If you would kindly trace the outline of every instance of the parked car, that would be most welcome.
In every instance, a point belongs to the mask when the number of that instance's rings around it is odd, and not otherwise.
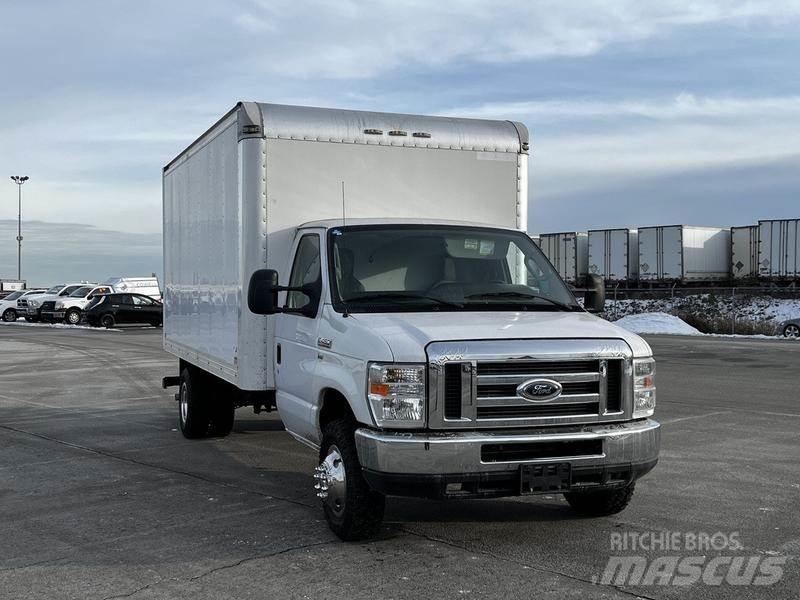
[[[800,317],[799,317],[786,321],[782,324],[780,329],[784,337],[796,339],[800,338]]]
[[[34,290],[22,290],[13,292],[3,298],[0,302],[0,317],[3,321],[8,322],[16,321],[20,314],[25,313],[20,308],[20,300],[34,295],[43,294],[46,290],[32,289]]]
[[[99,286],[92,284],[80,287],[67,296],[62,297],[52,303],[52,308],[49,302],[46,308],[43,304],[41,316],[42,320],[48,320],[54,322],[62,321],[74,325],[80,323],[83,308],[96,296],[113,292],[112,287],[105,285]]]
[[[43,307],[47,305],[48,310],[52,310],[57,300],[61,297],[67,296],[77,289],[86,285],[85,281],[84,283],[58,284],[46,290],[45,293],[29,300],[22,298],[22,302],[17,304],[20,312],[24,311],[26,321],[33,322],[37,322],[41,320],[41,315]],[[49,303],[52,302],[52,307]]]
[[[84,320],[91,325],[109,328],[119,324],[130,324],[145,323],[158,327],[162,325],[163,317],[162,312],[163,308],[161,303],[148,296],[142,294],[120,293],[112,293],[97,296],[84,307]]]

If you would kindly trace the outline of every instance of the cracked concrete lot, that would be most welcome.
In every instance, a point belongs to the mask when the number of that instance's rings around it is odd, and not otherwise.
[[[44,329],[3,325],[0,334],[0,599],[69,599],[422,598],[798,598],[800,539],[800,343],[764,340],[650,337],[658,362],[658,419],[664,424],[660,465],[639,484],[631,506],[618,516],[599,519],[577,518],[559,496],[445,503],[390,498],[381,538],[368,543],[345,544],[329,532],[312,490],[313,454],[287,436],[277,416],[238,411],[234,433],[226,439],[187,441],[176,430],[176,410],[171,391],[160,390],[161,376],[176,374],[175,360],[161,350],[160,331],[133,328],[120,332]],[[788,556],[782,579],[773,586],[609,586],[596,583],[610,557],[626,554],[610,547],[613,533],[737,531],[746,556]],[[652,559],[669,553],[687,557],[697,552],[638,552]]]

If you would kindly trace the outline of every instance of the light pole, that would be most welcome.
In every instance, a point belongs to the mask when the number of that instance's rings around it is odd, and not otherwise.
[[[18,244],[18,279],[21,280],[21,246],[23,238],[21,234],[21,191],[22,185],[30,178],[27,176],[20,176],[17,175],[11,176],[11,180],[18,185],[18,234],[17,238]]]

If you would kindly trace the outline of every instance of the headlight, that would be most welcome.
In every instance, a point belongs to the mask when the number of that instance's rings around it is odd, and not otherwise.
[[[416,428],[424,426],[425,418],[424,410],[425,388],[425,366],[420,364],[385,364],[371,363],[368,372],[368,400],[374,418],[378,427]]]
[[[56,310],[59,310],[64,308],[65,304],[62,302],[56,302],[55,307]]]
[[[633,418],[640,418],[653,416],[656,403],[655,370],[655,361],[651,358],[634,360],[634,395]]]
[[[32,308],[38,308],[40,303],[40,301],[32,299],[30,300],[28,300],[28,306]]]

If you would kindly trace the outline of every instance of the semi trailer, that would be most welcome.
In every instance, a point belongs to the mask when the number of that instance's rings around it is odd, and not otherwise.
[[[619,512],[629,503],[637,480],[656,466],[660,442],[660,426],[653,418],[656,396],[652,350],[642,338],[590,314],[603,309],[603,280],[590,276],[583,308],[527,233],[528,132],[521,123],[299,107],[245,102],[233,109],[163,168],[164,295],[164,348],[176,357],[176,372],[162,381],[164,387],[176,386],[177,420],[185,438],[230,434],[236,408],[250,406],[256,411],[276,409],[288,434],[317,453],[318,463],[309,480],[331,529],[345,541],[372,536],[380,526],[386,495],[450,499],[563,493],[574,510],[593,516]]]
[[[667,226],[639,227],[638,232],[639,256],[639,281],[646,283],[709,283],[729,280],[731,264],[731,234],[729,228],[673,225]]]
[[[588,230],[588,273],[600,275],[607,283],[616,283],[620,282],[635,283],[638,279],[638,233],[636,229],[618,228],[614,229]]]
[[[572,285],[580,285],[584,283],[588,272],[588,235],[583,232],[560,232],[558,233],[544,233],[539,236],[539,246],[556,269],[559,275],[563,280]]]

